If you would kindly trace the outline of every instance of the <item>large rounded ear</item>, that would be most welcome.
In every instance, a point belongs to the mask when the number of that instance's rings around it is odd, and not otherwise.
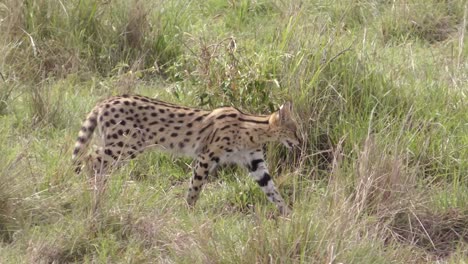
[[[288,108],[291,113],[293,109],[293,103],[291,101],[287,101],[284,105],[284,107]]]
[[[284,122],[290,119],[291,114],[292,110],[292,104],[291,102],[287,102],[281,106],[279,110],[279,116],[280,122]]]

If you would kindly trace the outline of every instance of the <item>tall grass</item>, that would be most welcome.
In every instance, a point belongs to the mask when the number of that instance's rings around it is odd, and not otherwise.
[[[0,263],[126,262],[329,263],[423,263],[433,262],[462,263],[467,262],[468,246],[468,156],[467,55],[468,7],[464,1],[304,1],[300,3],[283,1],[144,1],[47,0],[33,1],[6,0],[0,7],[0,93]],[[304,139],[302,150],[288,151],[275,144],[267,145],[269,166],[281,191],[294,210],[288,218],[279,217],[254,182],[240,169],[226,168],[208,183],[196,208],[187,209],[183,200],[190,172],[190,161],[150,152],[113,173],[106,183],[93,188],[88,179],[74,176],[69,158],[81,120],[97,101],[107,96],[123,92],[144,94],[181,104],[210,108],[222,105],[233,105],[249,112],[264,113],[275,110],[285,100],[292,100]]]

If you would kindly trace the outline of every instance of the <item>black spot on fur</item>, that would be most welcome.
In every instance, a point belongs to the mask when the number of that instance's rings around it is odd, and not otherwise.
[[[166,113],[165,112],[165,111],[166,110],[162,109],[157,110],[162,114]]]
[[[194,121],[197,121],[198,122],[202,120],[203,118],[203,116],[201,116],[197,117]]]
[[[157,113],[153,112],[151,114],[152,117],[156,117],[157,115]]]
[[[199,133],[201,134],[209,127],[213,125],[213,123],[211,123],[209,124],[200,130]]]
[[[161,143],[165,142],[165,138],[163,137],[159,140]]]
[[[258,169],[258,165],[263,162],[265,161],[262,159],[254,159],[253,161],[252,159],[249,170],[252,172],[256,171]]]
[[[256,182],[262,187],[266,186],[271,179],[270,175],[268,173],[264,173],[263,177],[259,180]]]
[[[162,132],[166,129],[164,127],[160,127],[162,128],[158,128],[160,129],[157,131]]]
[[[199,181],[202,181],[203,179],[203,177],[199,175],[195,174],[194,176],[194,180],[195,179]]]
[[[180,113],[179,112],[178,117],[184,117],[185,115],[185,113]]]
[[[117,146],[122,147],[124,146],[124,143],[121,141],[117,143]]]
[[[125,124],[126,126],[126,121],[125,120],[121,120],[120,123],[120,125],[124,126]]]
[[[90,118],[89,121],[94,127],[97,123],[97,122],[96,118],[92,117],[94,118]]]
[[[170,113],[169,116],[170,118],[174,118],[175,116],[175,114],[174,113]]]
[[[192,135],[194,133],[191,131],[189,131],[185,134],[188,136]]]
[[[176,133],[171,133],[171,135],[169,136],[173,137],[177,137],[179,135]]]

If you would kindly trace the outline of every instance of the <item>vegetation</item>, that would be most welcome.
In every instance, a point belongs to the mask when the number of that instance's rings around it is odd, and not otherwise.
[[[468,263],[468,51],[468,5],[462,0],[371,1],[367,0],[325,1],[207,0],[203,1],[95,0],[62,1],[57,0],[5,0],[0,3],[0,172],[0,263],[7,263],[164,263],[426,263],[431,262]],[[300,151],[290,152],[275,144],[268,146],[269,166],[281,191],[293,208],[293,214],[286,218],[280,217],[245,171],[232,168],[223,170],[207,184],[195,209],[187,209],[183,199],[190,174],[190,161],[158,153],[148,153],[115,172],[105,186],[93,188],[84,175],[75,176],[71,163],[71,152],[82,120],[96,102],[108,96],[123,93],[137,93],[181,104],[209,108],[230,104],[250,112],[267,113],[286,100],[293,100],[305,142]]]

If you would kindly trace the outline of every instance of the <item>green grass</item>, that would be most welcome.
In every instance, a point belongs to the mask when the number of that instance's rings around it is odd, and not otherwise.
[[[468,263],[468,106],[467,102],[468,82],[468,7],[464,1],[303,1],[164,1],[58,1],[50,0],[30,1],[8,0],[0,3],[0,144],[0,263],[212,263],[426,263],[431,262]],[[73,174],[71,152],[82,121],[96,102],[108,96],[122,93],[138,93],[185,105],[212,108],[223,105],[233,105],[251,113],[268,113],[287,100],[292,100],[305,142],[302,151],[289,152],[275,143],[268,146],[268,162],[276,183],[294,210],[288,218],[281,218],[254,182],[240,169],[226,168],[209,180],[195,209],[187,209],[184,198],[190,175],[190,160],[157,153],[147,153],[114,172],[104,187],[93,190],[86,177]]]

